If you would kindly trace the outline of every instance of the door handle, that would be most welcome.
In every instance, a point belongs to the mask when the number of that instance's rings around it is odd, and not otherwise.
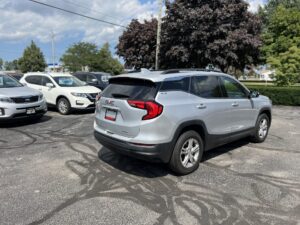
[[[196,106],[198,107],[196,108],[201,109],[205,109],[206,107],[206,105],[202,104]]]
[[[239,103],[235,102],[233,103],[232,104],[233,107],[238,107],[239,105]]]

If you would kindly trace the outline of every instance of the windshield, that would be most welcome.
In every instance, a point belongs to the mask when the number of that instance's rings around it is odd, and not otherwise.
[[[102,81],[103,83],[107,83],[107,85],[110,77],[111,79],[111,75],[107,73],[94,73],[94,74],[97,78],[97,79]]]
[[[74,77],[67,76],[64,76],[60,77],[55,77],[53,78],[58,85],[62,87],[78,87],[85,86],[85,83]]]
[[[9,76],[5,75],[1,75],[0,73],[0,88],[9,88],[18,87],[22,87],[22,84],[18,82],[18,81],[14,79]]]

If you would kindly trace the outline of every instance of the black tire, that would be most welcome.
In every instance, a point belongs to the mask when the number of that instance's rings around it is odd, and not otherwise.
[[[63,97],[61,98],[57,101],[57,110],[58,110],[60,114],[64,115],[68,115],[71,111],[71,106],[69,102],[66,98]]]
[[[169,164],[170,169],[176,173],[180,175],[185,175],[191,173],[197,169],[198,169],[200,161],[201,161],[204,150],[204,146],[203,141],[201,137],[197,132],[193,131],[187,131],[180,136],[177,141],[170,161]],[[196,143],[197,141],[199,146],[198,159],[193,162],[190,163],[190,167],[186,168],[183,164],[183,158],[184,158],[190,154],[183,154],[182,151],[186,143],[187,145],[187,142],[189,146],[189,140],[196,140],[192,145],[192,147],[194,143],[196,147]],[[187,161],[190,162],[190,159]]]
[[[270,126],[270,119],[265,113],[259,115],[256,123],[255,132],[253,136],[251,136],[251,141],[255,143],[260,143],[264,142],[268,135],[269,130]],[[261,126],[263,122],[264,121],[266,121],[267,122],[266,127],[267,128],[262,130],[264,131],[262,134]]]

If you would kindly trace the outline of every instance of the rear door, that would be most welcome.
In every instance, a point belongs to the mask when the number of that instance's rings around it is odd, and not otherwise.
[[[211,75],[209,76],[196,76],[192,78],[191,87],[191,93],[197,97],[194,101],[194,105],[193,110],[196,112],[194,113],[199,115],[199,119],[203,120],[207,128],[209,134],[214,135],[223,135],[230,134],[231,130],[231,108],[224,100],[221,87],[218,76]]]
[[[41,91],[42,91],[41,82],[42,84],[42,76],[34,75],[28,75],[25,79],[26,82],[28,87]]]
[[[46,99],[48,103],[53,104],[55,105],[56,103],[56,97],[57,97],[55,93],[56,92],[56,88],[57,88],[55,84],[47,77],[46,76],[42,76],[42,80],[41,87],[42,92]],[[47,83],[51,83],[55,86],[52,88],[46,87]]]
[[[125,137],[132,138],[138,135],[140,130],[140,125],[142,121],[143,116],[146,114],[146,110],[137,109],[129,105],[128,100],[145,101],[154,100],[157,92],[157,88],[156,84],[150,81],[141,79],[123,78],[115,78],[110,81],[110,85],[102,92],[97,114],[96,115],[96,121],[98,125],[109,133],[114,134],[120,135]]]
[[[252,103],[248,96],[247,90],[238,82],[230,77],[222,76],[221,79],[223,89],[225,97],[224,100],[230,109],[230,118],[228,118],[228,121],[231,125],[231,132],[237,132],[245,130],[253,127],[255,119],[256,113]]]

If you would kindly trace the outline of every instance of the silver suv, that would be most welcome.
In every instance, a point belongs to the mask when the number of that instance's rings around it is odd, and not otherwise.
[[[41,92],[35,90],[28,87],[24,86],[15,79],[7,75],[0,74],[0,122],[9,120],[29,118],[34,118],[38,119],[42,117],[47,111],[47,106],[44,98]]]
[[[248,90],[245,86],[231,76],[220,72],[200,70],[172,70],[161,72],[138,73],[110,78],[109,85],[102,94],[96,105],[96,116],[94,126],[96,139],[104,146],[113,151],[142,159],[167,163],[173,171],[179,174],[188,174],[197,169],[201,160],[203,153],[218,146],[249,136],[255,142],[263,142],[267,137],[272,118],[271,113],[272,104],[269,98]]]

